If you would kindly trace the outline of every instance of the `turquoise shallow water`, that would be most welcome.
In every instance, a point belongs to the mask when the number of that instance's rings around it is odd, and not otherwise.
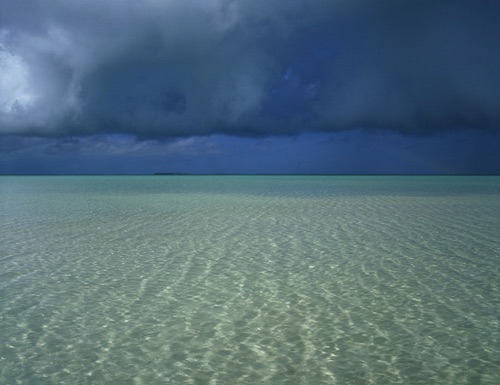
[[[0,177],[0,384],[469,384],[500,384],[500,177],[313,177],[163,176],[159,177]]]

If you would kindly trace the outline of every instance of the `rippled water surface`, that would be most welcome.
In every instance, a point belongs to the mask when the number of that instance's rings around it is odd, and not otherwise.
[[[0,384],[313,384],[500,384],[500,177],[312,177],[162,176],[158,177],[0,177]]]

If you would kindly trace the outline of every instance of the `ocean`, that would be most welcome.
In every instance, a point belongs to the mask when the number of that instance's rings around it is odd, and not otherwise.
[[[2,176],[0,184],[0,384],[115,384],[119,385],[158,384],[309,384],[369,385],[412,384],[500,384],[500,177],[429,176]]]

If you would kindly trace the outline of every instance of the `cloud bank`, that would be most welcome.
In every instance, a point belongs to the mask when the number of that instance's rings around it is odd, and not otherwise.
[[[317,0],[313,2],[298,0],[169,0],[48,1],[19,0],[0,3],[0,132],[5,135],[66,136],[126,133],[146,138],[202,136],[218,134],[240,136],[292,135],[305,131],[331,132],[360,127],[395,130],[401,133],[418,134],[464,128],[500,131],[500,3],[493,1],[440,0],[378,1]]]

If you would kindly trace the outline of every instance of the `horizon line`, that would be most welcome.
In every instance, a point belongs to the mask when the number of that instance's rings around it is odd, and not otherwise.
[[[0,176],[158,176],[173,176],[177,177],[188,176],[430,176],[500,176],[500,173],[496,174],[486,173],[445,173],[438,174],[430,173],[0,173]]]

